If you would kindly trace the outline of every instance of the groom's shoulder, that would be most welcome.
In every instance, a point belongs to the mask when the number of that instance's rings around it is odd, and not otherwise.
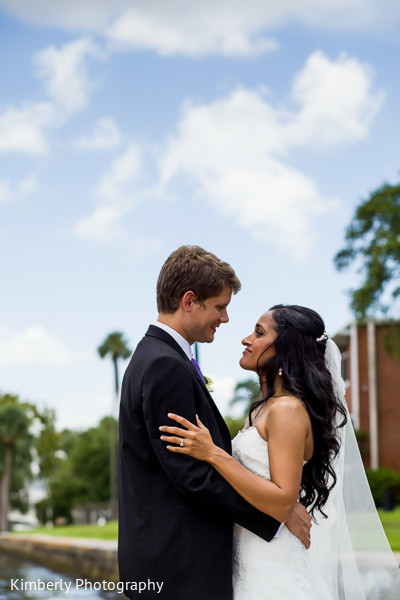
[[[148,364],[158,359],[162,359],[163,358],[179,362],[186,362],[187,360],[183,355],[183,351],[179,348],[177,344],[169,334],[155,326],[150,326],[144,336],[138,344],[132,358],[131,362],[135,364]]]
[[[171,376],[184,379],[190,378],[190,363],[188,359],[180,354],[176,349],[161,338],[145,335],[139,343],[125,372],[124,380],[140,385],[147,380],[157,380],[161,377],[166,376]]]

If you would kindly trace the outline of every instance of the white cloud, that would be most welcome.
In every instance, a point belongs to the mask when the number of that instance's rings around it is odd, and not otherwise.
[[[25,104],[22,108],[10,107],[6,108],[0,115],[0,152],[21,152],[31,154],[45,154],[48,150],[47,131],[54,121],[56,116],[56,112],[53,106],[48,102],[32,104]]]
[[[290,165],[290,152],[299,145],[310,152],[356,142],[367,136],[372,122],[383,101],[384,94],[373,90],[373,73],[369,66],[343,54],[333,61],[318,50],[308,58],[303,69],[295,76],[290,97],[282,106],[275,106],[269,99],[268,90],[261,88],[254,90],[239,88],[227,96],[203,105],[186,104],[175,132],[168,137],[158,156],[160,184],[152,189],[144,187],[142,174],[144,161],[142,148],[132,143],[114,160],[109,169],[100,179],[94,190],[96,205],[93,213],[76,224],[72,232],[78,236],[98,241],[114,240],[124,234],[122,219],[144,198],[161,194],[181,177],[189,176],[194,181],[198,201],[207,202],[217,211],[251,232],[256,239],[276,244],[298,261],[306,259],[313,245],[315,219],[334,205],[333,199],[325,198],[314,179]]]
[[[238,411],[236,407],[234,408],[230,406],[230,401],[232,400],[234,393],[234,389],[237,382],[233,377],[219,377],[212,374],[209,374],[213,382],[212,388],[213,388],[212,396],[222,415],[236,415],[243,412],[242,408]]]
[[[133,208],[140,200],[140,190],[134,186],[141,176],[142,158],[142,151],[137,144],[131,143],[120,156],[113,161],[109,169],[100,179],[94,190],[94,194],[98,205],[91,215],[79,221],[73,228],[73,234],[79,237],[87,238],[96,241],[110,241],[122,236],[124,232],[120,222],[123,216]]]
[[[367,135],[373,117],[382,103],[382,94],[371,92],[372,76],[369,69],[356,60],[341,56],[335,61],[331,61],[318,51],[309,58],[304,68],[295,79],[292,96],[300,107],[289,112],[269,103],[265,90],[238,89],[226,97],[205,105],[193,106],[187,105],[174,135],[170,136],[160,160],[161,179],[164,186],[179,176],[189,174],[195,182],[201,199],[209,203],[219,212],[232,218],[240,225],[249,229],[255,237],[275,243],[299,260],[306,259],[313,242],[313,222],[318,215],[329,208],[331,201],[325,199],[313,179],[290,165],[288,156],[293,147],[300,145],[307,149],[324,148],[340,143],[352,143]],[[333,84],[345,84],[336,89]]]
[[[107,33],[110,40],[131,49],[145,49],[154,50],[162,55],[184,54],[195,57],[216,53],[227,55],[255,55],[276,49],[278,45],[276,41],[258,33],[259,23],[239,8],[229,4],[229,10],[219,12],[218,8],[214,3],[205,10],[207,2],[203,2],[200,10],[192,5],[180,3],[160,3],[155,10],[155,6],[138,5],[126,11],[108,28]]]
[[[36,189],[37,185],[37,181],[35,176],[31,176],[14,185],[9,179],[0,179],[0,203],[7,203],[24,197],[32,193]]]
[[[18,152],[30,154],[46,154],[50,148],[48,138],[51,131],[61,126],[77,112],[84,109],[87,105],[90,91],[93,86],[88,75],[88,58],[102,59],[102,55],[98,47],[87,38],[83,38],[63,45],[59,50],[52,46],[35,53],[33,60],[36,76],[43,81],[47,94],[49,98],[41,102],[26,102],[20,107],[8,106],[0,114],[0,152]]]
[[[15,15],[20,18],[32,23],[48,26],[56,26],[71,31],[83,31],[90,30],[99,32],[105,28],[110,21],[130,6],[133,0],[95,0],[58,0],[56,4],[53,0],[35,0],[35,4],[30,0],[0,0],[0,6],[4,8],[10,13]]]
[[[134,199],[129,188],[132,183],[138,180],[142,164],[142,152],[139,146],[132,142],[125,151],[114,160],[109,170],[101,178],[96,188],[96,195],[102,199],[113,204],[117,203],[122,204],[126,202],[130,205]]]
[[[372,92],[373,72],[370,66],[361,64],[358,60],[342,53],[335,62],[329,60],[320,50],[310,56],[304,68],[295,78],[292,95],[293,102],[299,105],[300,111],[296,119],[289,122],[286,132],[287,144],[329,146],[344,142],[361,140],[368,136],[371,123],[381,106],[384,99],[384,92]]]
[[[19,333],[11,333],[0,329],[0,366],[5,367],[25,366],[34,365],[41,365],[59,367],[68,367],[76,360],[83,358],[81,357],[74,357],[72,353],[63,342],[40,326],[30,326],[26,330]]]
[[[87,69],[87,58],[102,59],[103,55],[98,46],[86,37],[65,44],[60,48],[48,47],[36,53],[33,60],[36,76],[43,81],[48,94],[58,108],[67,112],[75,112],[84,109],[87,105],[89,93],[93,86],[88,76]]]
[[[109,206],[100,206],[95,209],[91,215],[82,219],[74,225],[72,232],[75,236],[95,241],[112,241],[123,236],[124,232],[120,224],[120,220],[123,215],[122,211],[117,207]]]
[[[189,2],[185,0],[148,0],[144,3],[137,0],[68,0],[34,0],[0,0],[0,6],[21,18],[40,25],[55,26],[71,31],[101,34],[113,42],[134,49],[151,49],[163,55],[176,53],[195,56],[217,53],[228,55],[253,55],[276,48],[276,44],[270,33],[289,23],[301,24],[311,27],[354,31],[397,32],[400,13],[400,5],[392,0],[323,0],[263,0],[217,2],[210,0],[199,2]]]
[[[122,140],[122,135],[112,117],[104,117],[95,123],[93,130],[89,135],[80,137],[77,142],[77,146],[82,149],[95,150],[111,150],[118,146]]]
[[[63,382],[64,386],[59,392],[57,397],[56,412],[56,421],[59,428],[67,428],[83,430],[87,428],[95,426],[104,416],[108,416],[112,407],[113,393],[113,388],[108,389],[107,382],[101,372],[97,372],[93,368],[88,376],[88,380],[79,382],[79,387],[71,385],[68,381]]]

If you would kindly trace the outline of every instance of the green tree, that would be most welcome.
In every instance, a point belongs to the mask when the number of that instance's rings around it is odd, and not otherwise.
[[[90,502],[100,503],[108,501],[110,496],[110,484],[108,454],[110,432],[111,430],[110,421],[114,421],[114,427],[116,424],[116,420],[109,417],[104,417],[96,427],[93,427],[77,435],[69,454],[69,459],[72,475],[77,485],[78,492],[74,500],[74,504],[84,504]]]
[[[345,269],[355,262],[364,278],[360,288],[351,291],[351,305],[357,317],[361,318],[377,312],[386,313],[390,307],[387,302],[383,302],[383,297],[391,296],[390,305],[400,296],[399,278],[400,274],[400,185],[391,185],[385,184],[370,195],[368,199],[360,203],[346,231],[345,238],[348,244],[335,256],[335,263],[338,270]]]
[[[36,439],[35,446],[38,457],[39,465],[39,472],[42,478],[47,482],[51,479],[52,474],[56,471],[60,461],[58,454],[61,449],[61,433],[56,431],[55,422],[56,418],[55,411],[51,409],[45,409],[40,416],[42,426],[41,430]]]
[[[110,497],[110,465],[108,459],[109,453],[110,423],[111,417],[104,417],[97,426],[82,432],[74,432],[66,429],[59,434],[59,449],[57,453],[57,462],[48,481],[48,498],[37,503],[36,508],[38,517],[43,523],[50,518],[54,521],[59,517],[66,517],[68,521],[72,522],[72,511],[74,507],[87,505],[91,503],[100,504],[108,502]]]
[[[68,522],[72,522],[72,510],[76,498],[79,498],[81,477],[75,475],[70,459],[70,455],[75,444],[81,433],[65,429],[60,432],[56,431],[53,416],[47,415],[49,418],[46,429],[38,439],[36,445],[39,456],[40,473],[46,482],[47,492],[47,497],[39,501],[35,506],[37,516],[40,522],[45,523],[51,520],[54,522],[58,517],[66,517]],[[108,456],[108,445],[104,449]],[[107,466],[107,456],[104,462]]]
[[[32,459],[33,436],[30,432],[30,427],[36,413],[35,407],[27,403],[21,403],[17,396],[7,394],[0,397],[0,531],[7,531],[10,506],[22,509],[27,509],[27,499],[26,486],[31,476],[31,471],[30,467]]]
[[[131,355],[131,351],[128,347],[123,335],[121,332],[114,332],[109,334],[103,342],[98,348],[98,353],[102,359],[110,355],[114,368],[115,393],[117,398],[119,393],[119,385],[118,362],[121,358],[125,360]]]
[[[115,519],[117,516],[117,495],[116,464],[116,440],[117,436],[116,429],[116,424],[113,418],[118,405],[119,393],[119,386],[118,363],[119,359],[126,359],[131,355],[131,351],[128,347],[126,342],[121,332],[114,332],[109,335],[98,348],[98,353],[102,359],[110,355],[114,367],[115,389],[115,399],[112,404],[110,424],[109,454],[110,472],[110,499],[111,517]]]

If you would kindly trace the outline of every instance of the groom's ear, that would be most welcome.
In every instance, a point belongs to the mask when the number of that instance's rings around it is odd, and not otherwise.
[[[181,305],[184,311],[187,312],[191,312],[194,303],[196,299],[196,294],[192,291],[188,291],[182,296],[181,301]]]

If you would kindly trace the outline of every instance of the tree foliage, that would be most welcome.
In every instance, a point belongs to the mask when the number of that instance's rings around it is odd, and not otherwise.
[[[123,333],[117,331],[109,334],[98,348],[99,357],[104,358],[110,356],[114,366],[115,386],[116,395],[119,391],[118,361],[120,359],[127,359],[131,354],[131,350],[128,348],[126,340],[124,338]]]
[[[400,295],[399,277],[400,273],[400,185],[391,185],[385,184],[371,194],[369,198],[361,203],[357,208],[351,222],[347,228],[345,236],[347,244],[335,257],[335,263],[338,270],[345,269],[355,262],[363,276],[363,281],[361,287],[351,291],[351,302],[352,308],[358,318],[364,317],[377,312],[387,313],[391,305]],[[390,305],[383,298],[386,291],[391,294]]]
[[[16,508],[22,511],[26,511],[28,507],[28,501],[27,486],[31,478],[31,467],[34,438],[30,430],[32,424],[39,414],[34,405],[26,402],[20,402],[18,396],[6,394],[0,396],[0,531],[8,530],[8,516],[10,508]]]
[[[65,517],[71,523],[73,508],[91,503],[98,504],[106,504],[110,497],[110,467],[109,456],[110,434],[110,417],[105,417],[100,421],[99,425],[82,432],[77,432],[65,430],[59,433],[57,456],[57,460],[52,463],[54,468],[48,479],[48,498],[39,502],[36,506],[38,518],[43,522],[50,520],[54,521],[59,517]]]
[[[69,454],[69,460],[71,472],[76,483],[77,491],[74,501],[75,504],[83,504],[87,502],[107,502],[110,496],[108,451],[109,445],[110,417],[104,417],[100,422],[98,426],[89,429],[77,435]]]
[[[88,503],[107,503],[110,496],[110,469],[109,454],[111,425],[116,426],[116,421],[110,417],[103,418],[98,425],[82,432],[66,430],[56,431],[54,410],[45,409],[41,412],[34,404],[23,402],[16,396],[6,394],[0,396],[0,529],[7,529],[9,508],[16,508],[23,511],[28,509],[28,486],[32,479],[31,465],[34,459],[39,469],[39,475],[47,484],[47,497],[36,504],[37,513],[42,523],[64,516],[71,522],[73,508]],[[118,441],[116,437],[114,443],[114,455]]]
[[[232,416],[228,416],[226,417],[225,418],[225,422],[229,430],[231,439],[232,439],[237,435],[239,431],[243,429],[245,423],[246,417],[244,416],[238,418],[230,417]]]
[[[119,394],[119,386],[118,363],[119,359],[126,359],[130,356],[131,352],[122,333],[117,331],[110,333],[98,348],[98,352],[101,358],[105,358],[106,356],[110,356],[114,366],[115,388],[115,405],[117,405]],[[110,467],[109,471],[110,483],[109,491],[110,495],[110,503],[112,518],[117,519],[117,454],[116,450],[117,426],[114,419],[112,417],[110,421],[109,452],[109,459]],[[115,415],[114,411],[117,407],[112,404],[111,417]]]
[[[261,395],[260,387],[258,382],[250,378],[248,379],[237,383],[234,390],[234,395],[230,403],[231,406],[239,403],[243,405],[243,414],[246,415],[247,414],[252,403],[260,399]]]
[[[35,446],[38,458],[39,474],[44,480],[48,480],[57,467],[60,461],[58,453],[61,449],[61,434],[56,431],[55,422],[56,418],[55,411],[51,409],[44,409],[41,415],[42,428],[35,441]]]

